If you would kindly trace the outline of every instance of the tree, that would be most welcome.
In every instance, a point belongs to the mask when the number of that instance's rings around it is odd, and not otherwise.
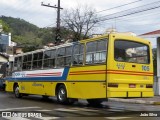
[[[10,31],[9,26],[9,25],[4,22],[5,21],[0,20],[0,25],[2,25],[2,29],[4,33],[5,32],[8,33]]]
[[[93,29],[98,22],[97,19],[97,15],[95,14],[95,10],[94,10],[86,5],[86,6],[83,7],[79,6],[75,9],[71,8],[72,9],[66,10],[64,11],[64,15],[62,19],[62,22],[66,28],[67,28],[73,32],[73,40],[76,41],[87,38],[88,36],[89,31]]]

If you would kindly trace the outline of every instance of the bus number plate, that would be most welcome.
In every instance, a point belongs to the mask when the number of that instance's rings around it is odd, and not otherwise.
[[[137,86],[134,84],[129,84],[129,88],[135,88]]]

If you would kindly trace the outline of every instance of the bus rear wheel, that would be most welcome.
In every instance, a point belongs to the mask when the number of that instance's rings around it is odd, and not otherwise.
[[[67,92],[66,88],[64,84],[62,84],[58,87],[57,91],[57,95],[56,93],[58,103],[63,104],[72,104],[78,100],[76,99],[67,98]]]
[[[57,92],[57,101],[62,104],[67,104],[68,103],[67,92],[65,85],[64,86],[63,84],[59,86]]]
[[[19,91],[19,86],[17,85],[15,85],[14,89],[14,93],[16,98],[21,98],[22,96],[22,95]]]

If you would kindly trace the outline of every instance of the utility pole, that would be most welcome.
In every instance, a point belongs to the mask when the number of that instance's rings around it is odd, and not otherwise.
[[[43,4],[43,2],[40,4],[43,6],[54,8],[58,9],[57,10],[57,22],[56,35],[56,39],[55,37],[56,43],[55,41],[56,44],[60,43],[61,39],[60,26],[60,10],[64,8],[61,8],[60,5],[60,0],[58,0],[58,6],[54,5],[54,6],[49,5],[51,4]]]

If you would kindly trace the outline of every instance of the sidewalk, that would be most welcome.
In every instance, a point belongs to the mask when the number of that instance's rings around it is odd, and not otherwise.
[[[155,96],[152,98],[110,98],[107,100],[112,101],[122,102],[133,103],[145,104],[156,105],[160,105],[160,96]]]

